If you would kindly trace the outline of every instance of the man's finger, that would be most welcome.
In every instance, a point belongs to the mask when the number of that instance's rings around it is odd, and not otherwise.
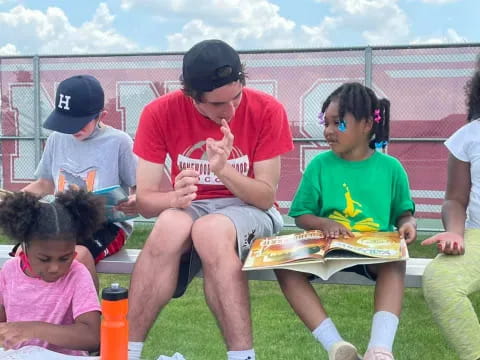
[[[222,118],[221,122],[222,126],[226,128],[230,131],[230,128],[228,123],[225,118]]]
[[[185,169],[184,169],[177,175],[176,180],[177,181],[187,177],[188,178],[192,177],[194,178],[199,176],[199,174],[196,170],[189,168]]]

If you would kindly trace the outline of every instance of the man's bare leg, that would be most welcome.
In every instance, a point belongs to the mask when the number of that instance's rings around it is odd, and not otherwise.
[[[129,320],[129,340],[135,342],[143,342],[161,310],[173,296],[176,287],[178,276],[178,269],[181,255],[188,249],[191,228],[193,221],[187,213],[175,210],[165,210],[158,218],[135,265],[130,284],[128,320]]]
[[[195,247],[202,261],[205,293],[207,302],[217,320],[224,337],[228,350],[235,351],[252,349],[253,346],[248,284],[246,274],[241,271],[242,264],[237,254],[236,229],[228,217],[221,215],[207,215],[197,220],[192,229],[192,238]],[[215,229],[215,236],[212,236],[212,229]]]

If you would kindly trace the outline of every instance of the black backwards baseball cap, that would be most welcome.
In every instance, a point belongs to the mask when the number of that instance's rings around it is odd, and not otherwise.
[[[220,40],[205,40],[195,45],[183,56],[182,81],[194,90],[208,92],[225,85],[238,80],[242,74],[242,65],[238,53],[228,44]]]
[[[88,75],[78,75],[63,80],[59,85],[56,92],[55,101],[55,109],[48,117],[43,124],[44,128],[63,133],[70,134],[74,134],[78,132],[97,116],[104,109],[104,92],[99,82],[95,77]]]

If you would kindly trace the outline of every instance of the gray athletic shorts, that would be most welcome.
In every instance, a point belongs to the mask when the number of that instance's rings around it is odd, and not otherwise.
[[[283,226],[283,218],[276,208],[273,207],[265,211],[249,205],[237,198],[219,198],[193,201],[190,207],[181,211],[185,211],[195,220],[207,214],[221,214],[228,217],[233,223],[236,229],[237,235],[238,252],[240,259],[244,259],[248,253],[252,241],[259,237],[271,236],[279,232]],[[177,287],[175,291],[174,298],[182,296],[193,277],[198,273],[201,268],[201,262],[198,255],[193,247],[190,251],[184,254],[181,259]]]

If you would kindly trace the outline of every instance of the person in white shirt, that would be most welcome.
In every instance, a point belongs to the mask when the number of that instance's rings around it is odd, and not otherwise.
[[[478,57],[474,75],[467,84],[466,89],[468,112],[468,123],[456,131],[445,143],[449,151],[448,166],[448,179],[445,200],[442,206],[442,218],[445,231],[423,241],[422,245],[436,244],[440,254],[426,267],[423,278],[423,287],[425,299],[444,336],[462,360],[480,360],[480,326],[478,317],[467,295],[480,290],[480,56]]]

